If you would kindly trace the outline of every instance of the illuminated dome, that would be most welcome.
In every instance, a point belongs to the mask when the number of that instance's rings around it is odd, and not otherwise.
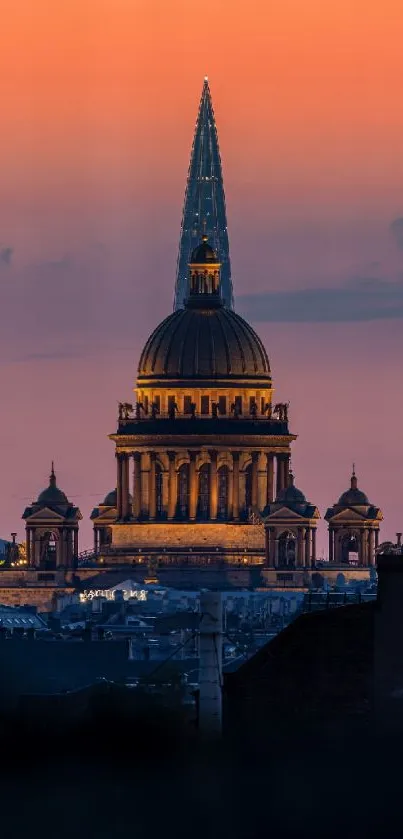
[[[270,367],[267,353],[260,339],[248,323],[233,311],[218,305],[205,308],[194,307],[189,303],[184,310],[177,311],[169,316],[157,327],[148,340],[141,355],[138,371],[138,379],[185,378],[191,379],[204,378],[227,378],[270,379]]]
[[[167,379],[203,380],[208,379],[239,380],[263,381],[264,387],[271,386],[270,367],[268,357],[262,342],[250,325],[232,310],[225,307],[220,294],[220,264],[216,253],[204,235],[200,244],[193,250],[190,263],[190,294],[185,303],[185,308],[174,312],[158,325],[146,343],[140,358],[138,370],[138,385],[145,381]]]
[[[218,259],[215,251],[212,246],[208,242],[208,238],[205,236],[203,236],[202,241],[192,252],[190,260],[190,264],[200,264],[217,263]]]

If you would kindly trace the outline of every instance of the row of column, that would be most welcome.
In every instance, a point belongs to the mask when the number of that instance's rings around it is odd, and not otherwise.
[[[142,488],[141,452],[117,452],[117,511],[119,520],[132,518],[136,521],[140,519],[142,512],[141,506]],[[274,489],[274,459],[277,457],[276,494],[288,485],[289,463],[289,454],[266,453],[266,464],[267,489],[265,503],[272,504]],[[229,496],[232,500],[230,515],[235,521],[239,519],[240,509],[240,451],[231,451],[233,469],[229,471]],[[178,494],[178,470],[176,466],[177,451],[167,451],[169,464],[168,469],[168,504],[167,517],[169,521],[175,519]],[[192,521],[196,518],[198,494],[198,475],[196,463],[200,451],[189,450],[189,517]],[[219,451],[209,449],[210,467],[210,518],[215,521],[218,511],[218,472],[217,463]],[[150,462],[148,477],[149,520],[155,520],[157,515],[156,504],[156,463],[157,455],[155,451],[148,451]],[[259,451],[253,451],[252,455],[251,470],[251,506],[257,508],[259,503],[258,474]],[[130,477],[129,470],[131,456],[133,460],[133,483],[132,504],[130,509]]]
[[[297,530],[295,567],[306,568],[310,568],[315,566],[316,558],[316,527],[304,527],[300,526]],[[276,527],[266,527],[266,561],[269,567],[280,568],[279,544],[282,533],[278,531]]]
[[[62,566],[69,567],[73,566],[73,559],[78,556],[78,528],[62,528],[57,530],[52,530],[56,537],[55,541],[56,551],[56,567]],[[41,552],[45,534],[34,527],[26,527],[26,554],[28,566],[35,567],[39,567],[41,560]]]
[[[358,548],[358,561],[360,566],[367,567],[376,565],[376,552],[379,542],[379,530],[371,528],[364,528],[359,531]],[[347,535],[344,530],[341,537],[337,542],[337,536],[340,531],[333,527],[329,527],[329,561],[341,564],[342,560],[342,537]]]

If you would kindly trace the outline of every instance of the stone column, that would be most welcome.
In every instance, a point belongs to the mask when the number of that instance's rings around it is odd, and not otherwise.
[[[266,527],[265,530],[265,563],[266,567],[270,567],[270,560],[271,538],[270,528]]]
[[[232,514],[234,521],[239,521],[239,464],[240,452],[236,451],[232,451],[233,467],[233,495]]]
[[[277,454],[276,457],[276,467],[277,465],[276,474],[276,498],[283,487],[283,464],[281,455]]]
[[[271,504],[273,501],[273,495],[274,469],[274,453],[266,453],[267,463],[267,505]]]
[[[125,452],[122,456],[122,518],[126,519],[129,515],[130,510],[129,509],[129,455]]]
[[[305,539],[304,541],[305,532],[304,534],[305,529],[299,526],[298,531],[298,538],[297,542],[298,546],[298,553],[296,565],[298,567],[304,567],[305,563],[305,554],[304,550],[305,544]]]
[[[334,560],[334,533],[333,528],[329,527],[329,562],[333,562]]]
[[[377,550],[379,545],[379,529],[376,529],[375,532],[375,550]],[[376,560],[375,561],[376,563]]]
[[[31,542],[31,549],[30,553],[31,557],[31,567],[36,567],[37,558],[36,557],[37,551],[36,532],[35,528],[31,528],[30,530]]]
[[[252,507],[256,508],[258,504],[258,466],[259,452],[254,451],[256,452],[252,452],[252,480],[251,497]]]
[[[360,534],[360,542],[359,561],[361,565],[365,567],[368,564],[367,559],[367,552],[366,547],[367,549],[366,538],[366,532],[364,528]]]
[[[304,545],[304,567],[311,567],[311,531],[309,527],[305,528]]]
[[[370,529],[369,532],[368,556],[368,560],[367,563],[370,567],[375,565],[375,551],[374,538],[375,534],[373,529]]]
[[[285,455],[283,461],[283,489],[287,487],[289,482],[289,471],[290,457],[289,455]]]
[[[149,520],[155,520],[156,516],[156,453],[153,451],[149,451],[150,464],[149,477]]]
[[[26,534],[26,555],[28,566],[29,567],[31,563],[31,529],[27,527]]]
[[[316,562],[316,528],[312,528],[312,541],[311,562],[311,567],[315,568]]]
[[[213,450],[209,450],[210,462],[210,519],[214,521],[217,519],[218,509],[218,484],[217,461],[217,451]]]
[[[71,558],[77,558],[78,556],[78,528],[77,528],[73,530],[73,557]]]
[[[197,452],[193,451],[189,451],[190,462],[189,465],[189,519],[193,522],[196,518],[197,508],[197,499],[198,495],[197,488],[197,483],[196,460]]]
[[[94,539],[94,553],[96,556],[98,555],[99,545],[98,530],[94,527],[93,535]]]
[[[133,483],[132,506],[132,513],[134,520],[139,520],[141,516],[141,456],[140,452],[133,452]]]
[[[278,569],[279,563],[279,538],[277,535],[275,538],[274,559],[274,567]]]
[[[175,467],[176,453],[175,451],[168,451],[169,465],[168,488],[168,520],[172,520],[175,519],[177,498],[177,475]]]
[[[117,475],[117,519],[120,520],[123,514],[122,509],[122,454],[116,451]]]
[[[61,529],[58,535],[59,537],[57,541],[56,556],[56,567],[64,566],[65,562],[65,533]]]

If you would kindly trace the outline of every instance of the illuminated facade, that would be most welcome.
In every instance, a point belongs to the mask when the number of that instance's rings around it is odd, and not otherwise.
[[[155,561],[159,569],[170,566],[198,567],[216,564],[254,566],[265,563],[264,511],[287,486],[291,443],[295,438],[288,429],[288,405],[273,405],[273,391],[269,361],[263,344],[250,325],[232,310],[224,306],[221,294],[221,265],[215,251],[205,235],[192,253],[189,268],[190,292],[184,307],[167,317],[152,333],[141,354],[135,390],[135,405],[124,404],[120,406],[117,432],[109,436],[116,446],[117,487],[93,513],[96,550],[100,558],[109,564],[128,562],[137,564]]]
[[[223,178],[217,131],[208,81],[205,77],[199,108],[190,161],[180,236],[175,292],[174,309],[182,308],[189,293],[189,281],[188,266],[191,254],[204,231],[220,257],[221,263],[221,294],[224,304],[229,308],[233,308],[233,294]]]

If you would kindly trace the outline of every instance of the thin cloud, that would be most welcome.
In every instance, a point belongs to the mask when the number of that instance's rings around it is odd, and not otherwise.
[[[403,250],[403,217],[399,217],[391,222],[389,229],[399,249]]]
[[[0,248],[0,263],[4,265],[9,266],[11,263],[12,258],[13,254],[13,248],[8,246],[9,247],[4,247]]]
[[[329,288],[307,288],[302,290],[267,292],[254,295],[244,295],[237,298],[238,308],[247,319],[263,322],[355,322],[378,320],[403,319],[403,284],[370,277],[356,277],[344,286]]]

